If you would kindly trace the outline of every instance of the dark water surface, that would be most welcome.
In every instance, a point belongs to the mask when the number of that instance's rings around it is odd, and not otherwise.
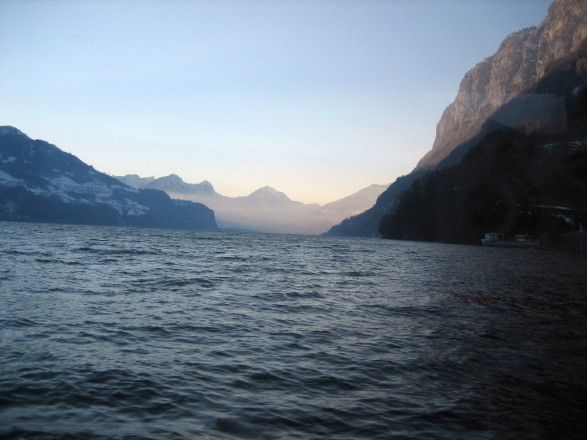
[[[7,223],[0,224],[0,439],[561,439],[586,439],[587,433],[587,259],[573,254],[376,240]]]

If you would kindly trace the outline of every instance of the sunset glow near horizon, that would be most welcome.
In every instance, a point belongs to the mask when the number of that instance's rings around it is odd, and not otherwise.
[[[551,0],[273,0],[132,0],[110,1],[86,0],[0,0],[0,125],[13,125],[34,139],[46,140],[100,170],[114,175],[135,174],[159,177],[175,173],[191,184],[209,180],[220,194],[233,197],[246,195],[263,186],[271,186],[297,201],[322,204],[337,200],[372,184],[388,184],[413,169],[419,159],[432,147],[436,125],[445,107],[453,101],[464,73],[493,53],[507,34],[543,21]]]

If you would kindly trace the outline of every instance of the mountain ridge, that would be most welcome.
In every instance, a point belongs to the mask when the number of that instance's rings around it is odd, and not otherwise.
[[[527,124],[495,126],[466,151],[462,160],[428,173],[401,195],[394,210],[384,216],[380,223],[380,231],[384,238],[469,243],[478,243],[485,232],[498,231],[510,237],[520,234],[528,234],[539,239],[542,246],[558,246],[579,249],[580,243],[569,239],[587,220],[587,37],[578,51],[550,66],[545,75],[528,93],[509,102],[496,112],[530,114],[536,109],[524,101],[530,96],[555,96],[564,100],[566,120],[564,131],[551,124]]]
[[[463,145],[452,152],[458,159],[447,157],[445,165],[425,175],[400,196],[394,209],[382,218],[379,229],[384,238],[469,243],[476,243],[485,232],[498,231],[512,237],[518,234],[529,234],[540,239],[542,246],[580,247],[578,242],[568,243],[569,235],[587,221],[587,37],[577,49],[547,66],[543,77],[523,93],[502,106],[487,121],[481,136],[476,137],[472,145]]]
[[[72,154],[64,152],[54,145],[42,140],[33,140],[15,127],[3,126],[0,131],[0,220],[127,226],[217,230],[213,211],[199,203],[172,200],[165,192],[149,189],[139,190],[129,187],[113,177],[98,171]]]
[[[456,163],[491,131],[504,125],[514,126],[516,122],[516,111],[498,113],[504,105],[528,91],[547,74],[549,69],[578,49],[587,36],[587,3],[583,0],[555,0],[549,8],[547,15],[540,25],[520,30],[509,35],[503,40],[497,52],[479,63],[465,74],[455,99],[444,111],[437,125],[437,134],[432,148],[417,164],[413,171],[397,179],[378,199],[374,206],[361,214],[347,219],[327,230],[326,235],[366,236],[379,236],[379,223],[382,217],[393,209],[399,196],[427,173]],[[541,108],[554,117],[548,123],[553,123],[564,104],[552,97],[536,98],[536,94],[529,93],[528,104],[534,99],[542,99],[551,103],[540,103]],[[527,120],[519,121],[531,131],[534,122],[528,116]]]
[[[372,185],[343,198],[329,203],[323,206],[316,204],[307,204],[290,199],[286,194],[269,186],[262,187],[245,196],[233,197],[224,196],[214,191],[212,185],[205,180],[199,184],[186,183],[178,175],[173,175],[156,178],[142,178],[136,175],[117,176],[122,182],[144,182],[145,187],[154,188],[166,191],[172,198],[196,201],[214,209],[219,226],[224,229],[247,230],[258,232],[296,233],[307,234],[320,234],[347,216],[363,211],[374,204],[377,196],[386,189],[388,185]],[[201,191],[204,184],[208,184],[212,191]],[[176,185],[167,185],[168,181],[176,181]]]

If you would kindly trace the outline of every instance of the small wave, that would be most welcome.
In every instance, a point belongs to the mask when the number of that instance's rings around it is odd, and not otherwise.
[[[111,440],[114,438],[110,436],[105,436],[85,430],[78,432],[64,432],[54,431],[52,432],[21,429],[16,426],[9,431],[3,432],[0,428],[0,439],[3,440]],[[147,440],[149,439],[132,436],[124,439],[125,440]]]
[[[162,286],[171,287],[180,287],[194,285],[198,285],[205,288],[212,288],[216,285],[212,281],[202,278],[192,278],[188,279],[174,279],[162,281],[161,284]]]
[[[238,261],[243,262],[248,260],[248,259],[244,257],[234,256],[220,256],[217,258],[221,260],[232,261]]]
[[[357,390],[362,388],[362,383],[354,383],[350,380],[347,380],[329,375],[322,375],[314,378],[304,380],[304,385],[314,390],[322,390],[330,392],[344,392]]]
[[[38,254],[38,252],[29,252],[20,250],[12,249],[8,249],[10,250],[5,250],[0,253],[2,253],[8,255],[31,255]]]
[[[211,333],[217,333],[222,334],[227,332],[227,327],[223,325],[224,326],[202,326],[186,324],[176,324],[171,327],[179,332],[200,333],[200,332]],[[213,352],[213,354],[221,353],[223,352]]]
[[[11,328],[30,327],[34,326],[39,325],[39,323],[35,321],[28,318],[24,318],[10,319],[0,320],[0,323],[2,323],[2,328]]]
[[[345,275],[351,277],[371,277],[375,276],[375,274],[371,272],[361,271],[349,271],[351,272],[346,272]]]
[[[292,300],[301,299],[311,299],[320,298],[324,296],[324,295],[316,290],[309,290],[307,291],[293,291],[273,292],[260,294],[256,294],[255,297],[263,300],[270,301]]]
[[[52,258],[41,258],[37,257],[39,258],[35,258],[35,261],[39,263],[46,264],[62,264],[70,266],[83,266],[86,264],[85,263],[78,261],[67,261],[62,259]]]
[[[150,250],[132,249],[124,249],[120,250],[110,250],[106,251],[106,253],[114,255],[158,255],[161,253],[159,252]]]
[[[103,255],[114,255],[131,256],[136,255],[138,256],[143,255],[158,255],[162,252],[152,250],[136,249],[123,249],[109,248],[99,247],[83,246],[76,249],[77,251],[82,252],[86,252],[98,254]]]
[[[264,433],[260,432],[259,425],[247,423],[243,420],[235,418],[220,418],[215,421],[213,428],[218,431],[224,434],[233,435],[237,438],[241,437],[254,439],[261,438],[267,438]]]
[[[35,258],[35,261],[39,263],[45,263],[43,264],[52,263],[62,263],[62,261],[60,260],[44,258]]]
[[[392,315],[400,316],[429,318],[438,316],[439,310],[430,307],[400,306],[399,305],[395,306],[386,304],[365,304],[358,306],[362,309],[373,311],[378,314]]]
[[[149,325],[145,326],[132,326],[120,327],[125,332],[140,332],[147,333],[151,335],[163,336],[167,337],[171,334],[170,330],[169,330],[164,327],[158,326]]]
[[[149,277],[151,278],[139,278],[129,283],[131,287],[130,292],[153,291],[153,292],[161,290],[178,291],[182,291],[190,288],[197,287],[205,289],[211,289],[215,287],[215,283],[207,279],[198,277],[192,278],[170,278],[172,277],[155,278]]]
[[[292,378],[287,378],[279,374],[275,371],[258,371],[246,375],[244,380],[254,385],[257,389],[270,390],[291,390],[300,386],[298,381],[297,381]]]

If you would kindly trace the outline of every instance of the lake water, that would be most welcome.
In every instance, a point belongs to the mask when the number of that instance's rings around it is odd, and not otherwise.
[[[587,260],[583,255],[381,240],[301,236],[199,232],[34,224],[0,223],[0,438],[5,439],[479,439],[586,439],[587,427]]]

